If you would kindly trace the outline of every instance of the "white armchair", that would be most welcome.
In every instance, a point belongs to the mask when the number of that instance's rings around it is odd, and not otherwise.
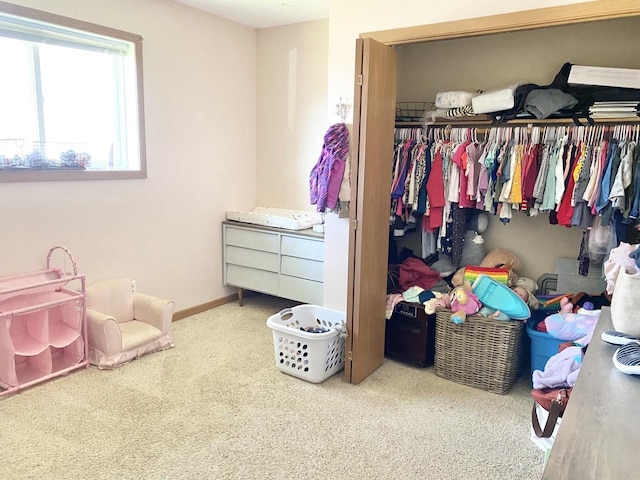
[[[175,346],[169,334],[175,306],[174,302],[134,292],[132,281],[125,278],[100,280],[87,285],[86,294],[89,358],[90,363],[104,369],[115,368],[145,354],[167,349]]]

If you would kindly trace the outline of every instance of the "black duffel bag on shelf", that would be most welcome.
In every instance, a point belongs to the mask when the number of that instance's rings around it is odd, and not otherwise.
[[[516,88],[514,94],[514,106],[510,109],[494,113],[493,118],[500,123],[517,118],[526,113],[525,106],[530,93],[536,90],[546,90],[555,89],[571,96],[577,101],[573,104],[565,107],[559,102],[558,110],[554,116],[572,118],[576,125],[582,125],[579,119],[584,118],[590,125],[595,123],[591,117],[589,109],[596,102],[625,102],[632,101],[640,103],[640,89],[617,87],[569,84],[568,80],[573,64],[568,62],[563,65],[551,84],[544,86],[530,83],[521,85]]]

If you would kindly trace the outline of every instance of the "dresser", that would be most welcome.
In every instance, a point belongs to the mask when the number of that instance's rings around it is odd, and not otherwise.
[[[627,375],[617,370],[612,363],[612,357],[617,347],[600,340],[601,332],[612,329],[610,310],[607,306],[602,311],[591,342],[584,358],[582,366],[544,470],[543,480],[571,479],[594,480],[637,478],[640,473],[637,459],[640,442],[640,416],[638,412],[638,400],[640,396],[640,377],[633,375]]]
[[[324,247],[324,239],[322,234],[315,233],[312,229],[296,231],[254,225],[237,222],[225,221],[223,225],[223,254],[224,284],[238,288],[239,304],[243,303],[243,290],[249,290],[268,294],[301,302],[319,305],[323,305]]]

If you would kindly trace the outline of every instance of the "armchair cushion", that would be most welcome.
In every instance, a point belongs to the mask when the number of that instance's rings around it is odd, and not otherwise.
[[[86,289],[87,301],[87,306],[92,309],[113,317],[118,323],[129,321],[134,319],[134,312],[132,280],[125,278],[101,280],[88,285]]]
[[[122,340],[122,350],[125,351],[131,350],[152,342],[159,338],[162,335],[160,330],[144,322],[133,320],[128,322],[124,322],[120,324],[120,328]]]
[[[100,368],[115,368],[129,361],[145,354],[173,347],[174,345],[169,333],[175,306],[175,302],[133,292],[131,279],[106,279],[87,285],[86,294],[89,361]]]

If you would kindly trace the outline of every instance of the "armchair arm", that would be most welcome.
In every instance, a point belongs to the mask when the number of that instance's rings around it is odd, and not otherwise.
[[[93,310],[87,307],[87,329],[89,346],[104,353],[107,356],[115,355],[121,353],[122,347],[122,341],[120,328],[118,323],[113,317]]]
[[[175,308],[175,302],[169,300],[163,299],[140,293],[134,293],[134,309],[135,319],[147,323],[162,331],[162,335],[168,335]]]

